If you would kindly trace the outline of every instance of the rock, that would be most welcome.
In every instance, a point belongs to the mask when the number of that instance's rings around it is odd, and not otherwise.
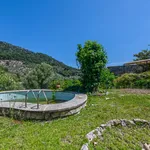
[[[135,125],[134,121],[130,120],[126,120],[126,124],[129,125]]]
[[[105,124],[101,124],[100,127],[104,129],[108,126]]]
[[[102,133],[100,129],[98,128],[96,128],[94,132],[95,132],[95,135],[96,133],[99,138],[102,136]]]
[[[96,131],[94,130],[90,132],[86,135],[86,139],[87,138],[89,142],[93,140],[93,139],[97,137],[94,133]]]
[[[107,122],[106,126],[107,124],[107,127],[115,126],[121,124],[121,121],[116,119],[112,120],[111,120],[108,122]]]
[[[123,119],[119,120],[121,121],[121,125],[124,127],[128,126],[127,125],[125,120]]]
[[[134,122],[148,122],[148,121],[141,119],[133,119]]]
[[[150,150],[150,144],[145,144],[147,143],[143,144],[143,149],[141,150]]]
[[[101,127],[100,126],[98,130],[102,133],[106,130],[105,129]]]
[[[141,123],[148,124],[149,126],[150,123],[148,121],[141,119],[134,119],[132,120],[136,123]]]
[[[107,122],[106,126],[109,127],[113,126],[114,124],[115,123],[111,120],[112,121]]]
[[[88,143],[84,144],[81,148],[81,150],[89,150],[88,145]]]
[[[114,126],[121,124],[121,121],[116,119],[114,119],[113,122],[114,122]]]
[[[99,143],[96,142],[94,142],[93,145],[95,146]]]

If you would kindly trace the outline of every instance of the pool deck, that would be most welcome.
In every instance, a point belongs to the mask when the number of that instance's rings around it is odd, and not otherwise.
[[[25,107],[25,103],[23,102],[0,102],[0,115],[7,116],[9,116],[14,115],[12,116],[19,119],[23,119],[44,120],[51,120],[55,118],[63,117],[79,113],[82,108],[85,107],[87,99],[87,95],[85,94],[75,94],[75,96],[73,99],[66,102],[54,104],[39,104],[39,108],[37,110],[37,104],[29,103],[27,103],[27,107]],[[0,93],[2,93],[1,91]]]

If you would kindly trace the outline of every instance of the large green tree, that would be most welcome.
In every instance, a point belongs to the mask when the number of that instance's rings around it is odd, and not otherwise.
[[[98,88],[101,80],[100,80],[103,68],[104,68],[107,62],[107,56],[103,46],[95,41],[88,41],[84,44],[83,48],[81,44],[78,44],[78,50],[76,54],[77,57],[77,61],[82,73],[82,84],[85,90],[89,92],[97,91]]]
[[[48,85],[50,81],[54,74],[53,69],[50,65],[45,63],[42,63],[38,65],[25,77],[24,82],[24,86],[27,88],[39,88],[43,89],[44,88],[48,88]]]
[[[134,54],[134,57],[136,57],[136,59],[133,59],[136,61],[146,59],[150,59],[150,50],[143,50],[137,54]]]

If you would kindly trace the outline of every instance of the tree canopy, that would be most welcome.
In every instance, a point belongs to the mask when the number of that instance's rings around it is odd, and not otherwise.
[[[146,59],[150,59],[150,50],[143,50],[137,54],[133,54],[135,55],[133,56],[137,58],[133,60],[136,61]]]
[[[22,87],[20,83],[15,75],[9,73],[5,67],[4,69],[1,65],[0,67],[0,91],[7,90],[8,90],[22,89]]]
[[[24,81],[24,85],[25,87],[31,89],[29,88],[33,88],[35,89],[39,88],[43,89],[44,88],[48,88],[48,85],[50,81],[54,74],[53,69],[51,66],[45,63],[43,63],[38,65],[25,77]]]
[[[100,83],[100,79],[102,71],[105,66],[107,62],[107,56],[103,46],[95,41],[88,41],[84,44],[83,48],[81,44],[78,44],[78,50],[76,54],[77,58],[77,60],[78,64],[81,69],[82,75],[82,84],[85,90],[89,92],[92,92],[97,90]]]

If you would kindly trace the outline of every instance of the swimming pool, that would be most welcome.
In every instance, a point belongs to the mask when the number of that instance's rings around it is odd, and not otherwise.
[[[53,91],[52,91],[45,89],[39,89],[37,90],[30,90],[12,91],[8,91],[0,92],[0,115],[5,116],[14,117],[12,118],[27,120],[51,120],[56,118],[60,118],[75,114],[80,112],[81,109],[86,106],[87,98],[87,94],[69,92]]]
[[[23,102],[27,97],[27,102],[33,103],[37,103],[37,99],[40,101],[38,102],[42,104],[47,103],[52,103],[50,102],[55,103],[53,102],[59,103],[71,100],[72,99],[76,96],[75,95],[74,93],[66,92],[55,91],[45,90],[27,90],[25,91],[17,91],[1,92],[0,95],[0,101],[5,102],[11,101],[11,102],[15,101],[13,102]]]

